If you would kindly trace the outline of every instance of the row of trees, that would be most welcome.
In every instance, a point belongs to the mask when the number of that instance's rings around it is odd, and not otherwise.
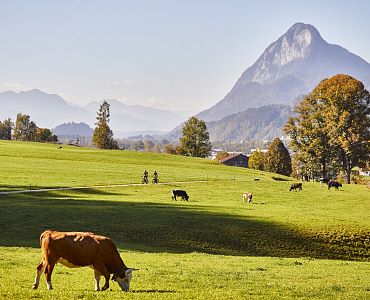
[[[258,151],[253,152],[249,158],[248,164],[249,168],[271,172],[284,175],[286,176],[290,176],[292,172],[292,167],[291,158],[289,152],[280,139],[276,138],[270,145],[268,151],[265,153]]]
[[[348,75],[339,74],[328,79],[321,81],[294,109],[296,115],[290,118],[283,129],[291,138],[290,146],[294,152],[294,159],[293,164],[296,172],[311,175],[319,174],[324,178],[337,174],[340,169],[345,171],[347,183],[350,183],[350,172],[353,166],[369,161],[370,149],[370,95],[361,82]]]
[[[22,113],[18,113],[15,124],[8,118],[1,122],[0,123],[0,139],[7,140],[27,141],[46,142],[58,142],[57,136],[52,133],[50,129],[46,128],[41,128],[37,126],[35,122],[31,121],[30,116]]]
[[[168,143],[164,145],[163,150],[165,153],[172,154],[178,154],[195,157],[207,157],[210,153],[211,149],[211,145],[205,122],[194,117],[187,120],[182,128],[182,136],[180,139],[180,145],[176,146]],[[97,113],[97,118],[96,126],[93,133],[93,143],[97,148],[104,149],[119,149],[119,142],[113,138],[113,133],[108,124],[110,120],[110,105],[107,101],[103,101]],[[129,145],[134,150],[153,151],[160,152],[161,150],[159,145],[149,141],[137,141]]]

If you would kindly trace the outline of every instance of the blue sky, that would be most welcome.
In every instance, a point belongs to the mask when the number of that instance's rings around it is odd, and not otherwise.
[[[226,95],[244,70],[253,64],[269,44],[279,38],[297,21],[314,25],[327,42],[340,45],[370,62],[370,1],[315,0],[307,1],[290,1],[186,0],[146,0],[118,1],[66,0],[62,1],[0,0],[0,91],[12,90],[17,91],[37,88],[50,93],[57,93],[69,102],[83,105],[93,101],[114,98],[126,103],[145,105],[164,109],[200,111],[214,105]]]

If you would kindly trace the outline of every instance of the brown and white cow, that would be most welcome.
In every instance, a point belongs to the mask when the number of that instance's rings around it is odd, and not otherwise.
[[[245,202],[245,200],[248,200],[248,203],[251,203],[252,201],[252,197],[253,197],[252,193],[248,192],[244,192],[242,196],[242,202]]]
[[[99,282],[102,275],[105,279],[105,283],[101,290],[109,289],[109,284],[110,274],[113,274],[112,279],[116,281],[123,291],[128,291],[132,277],[132,271],[138,269],[129,268],[124,264],[114,243],[107,237],[88,232],[60,232],[52,230],[45,230],[40,237],[40,242],[42,254],[42,262],[37,266],[37,270],[33,289],[37,289],[39,284],[41,273],[45,271],[47,288],[52,290],[51,276],[56,263],[60,263],[68,267],[72,268],[88,266],[93,268],[95,280],[95,290],[100,291]]]

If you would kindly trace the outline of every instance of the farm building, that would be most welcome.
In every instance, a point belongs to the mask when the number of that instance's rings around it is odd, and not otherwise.
[[[247,168],[248,166],[248,160],[249,160],[248,156],[247,156],[242,153],[240,153],[236,154],[230,155],[225,158],[221,159],[220,162],[221,163],[225,165],[232,166],[243,167]]]

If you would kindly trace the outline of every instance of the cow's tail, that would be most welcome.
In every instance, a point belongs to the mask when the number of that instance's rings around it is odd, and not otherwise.
[[[47,234],[53,231],[52,229],[49,229],[45,230],[45,231],[41,233],[40,238],[40,246],[42,246],[42,242],[46,235]]]

